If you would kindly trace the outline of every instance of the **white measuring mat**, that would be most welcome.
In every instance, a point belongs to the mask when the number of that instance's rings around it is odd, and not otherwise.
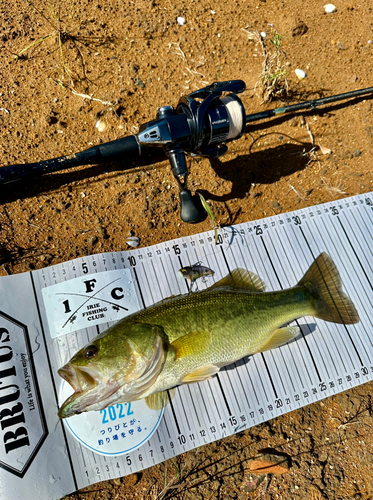
[[[373,379],[372,287],[373,283],[373,194],[370,193],[226,228],[220,231],[217,246],[212,231],[130,251],[93,255],[30,273],[0,278],[0,383],[0,444],[0,476],[2,484],[1,498],[27,498],[27,492],[37,483],[39,500],[57,498],[92,483],[136,472],[196,447],[208,443]],[[297,340],[274,350],[254,355],[223,369],[209,381],[179,387],[172,402],[156,415],[151,423],[143,425],[145,406],[132,415],[134,406],[117,405],[91,416],[78,415],[79,422],[76,427],[73,417],[62,424],[57,417],[58,406],[67,390],[57,372],[80,348],[118,319],[170,296],[188,292],[188,283],[178,277],[178,269],[199,262],[216,273],[196,283],[199,289],[206,288],[238,267],[253,271],[265,281],[268,290],[280,290],[296,285],[320,252],[327,252],[337,265],[347,294],[355,304],[361,321],[354,325],[339,325],[308,317],[297,321],[302,333]],[[137,442],[126,440],[132,428],[131,439],[137,433]]]

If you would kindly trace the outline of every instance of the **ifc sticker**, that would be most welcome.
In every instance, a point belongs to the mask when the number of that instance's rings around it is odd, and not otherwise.
[[[129,403],[122,403],[113,405],[101,411],[92,411],[83,413],[64,419],[65,424],[74,437],[87,448],[99,454],[108,456],[125,454],[134,450],[146,443],[156,430],[161,420],[163,413],[163,408],[160,410],[153,410],[148,407],[143,399]],[[60,405],[73,393],[71,386],[65,381],[62,382],[60,394]]]
[[[80,330],[88,327],[119,320],[139,310],[139,305],[130,269],[122,269],[91,274],[86,275],[43,288],[42,293],[51,337],[53,338]]]

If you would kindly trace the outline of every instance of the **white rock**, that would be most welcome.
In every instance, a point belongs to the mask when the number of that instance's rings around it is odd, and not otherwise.
[[[181,26],[183,26],[185,24],[186,20],[184,17],[177,17],[177,23]]]
[[[305,78],[306,78],[306,72],[301,69],[297,68],[295,71],[295,73],[298,79],[301,80]]]
[[[104,132],[106,130],[107,126],[106,122],[102,121],[103,120],[98,120],[96,123],[95,127],[97,128],[99,132]]]
[[[140,239],[138,237],[134,236],[130,236],[126,238],[126,240],[127,244],[132,247],[136,247],[139,246],[140,242]]]
[[[326,4],[325,6],[324,4],[324,9],[326,13],[332,13],[337,11],[337,9],[335,5],[331,4]]]

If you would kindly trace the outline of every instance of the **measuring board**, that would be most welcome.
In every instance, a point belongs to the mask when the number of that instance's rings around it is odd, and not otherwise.
[[[64,468],[59,465],[42,498],[54,498],[96,482],[126,475],[144,469],[189,450],[251,427],[282,414],[343,391],[373,379],[372,289],[373,281],[373,193],[370,193],[230,227],[220,230],[216,245],[213,231],[128,251],[93,255],[29,273],[43,335],[46,368],[43,377],[52,381],[47,416],[49,432],[62,451]],[[57,403],[62,380],[56,372],[74,353],[111,324],[116,314],[128,314],[115,309],[110,318],[101,315],[102,303],[92,304],[91,313],[78,313],[66,296],[66,285],[84,277],[86,282],[92,283],[104,276],[113,289],[117,275],[127,283],[128,311],[145,308],[167,297],[189,292],[188,282],[178,277],[178,269],[199,262],[215,271],[215,276],[197,280],[199,290],[207,288],[236,268],[245,268],[254,272],[265,281],[268,291],[294,287],[320,252],[327,252],[337,265],[346,292],[359,311],[360,323],[353,325],[339,325],[308,317],[295,322],[301,329],[301,334],[296,340],[276,349],[251,356],[223,369],[210,380],[178,387],[175,398],[164,409],[160,424],[150,438],[140,447],[116,456],[100,455],[81,444],[57,418]],[[65,291],[55,304],[64,311],[68,331],[62,331],[63,320],[54,326],[49,314],[54,298],[48,293],[63,283]],[[115,428],[120,425],[119,414],[113,411],[107,418],[106,437],[110,440]],[[87,318],[96,323],[90,327]],[[109,289],[98,285],[97,290]]]

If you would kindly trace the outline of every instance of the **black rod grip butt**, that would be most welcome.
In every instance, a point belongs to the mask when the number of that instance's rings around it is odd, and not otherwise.
[[[187,189],[182,189],[184,190],[180,190],[179,195],[181,206],[181,211],[180,216],[183,222],[190,223],[194,223],[198,222],[200,218],[200,214],[198,209],[195,204],[192,198],[191,192]]]
[[[16,181],[28,176],[35,176],[63,170],[73,167],[92,164],[100,164],[111,161],[116,162],[120,161],[122,170],[133,168],[141,157],[144,162],[148,161],[152,156],[156,156],[160,148],[140,146],[135,136],[128,136],[126,137],[92,147],[84,151],[62,157],[50,159],[34,163],[28,164],[13,165],[0,168],[0,184],[5,184]]]

